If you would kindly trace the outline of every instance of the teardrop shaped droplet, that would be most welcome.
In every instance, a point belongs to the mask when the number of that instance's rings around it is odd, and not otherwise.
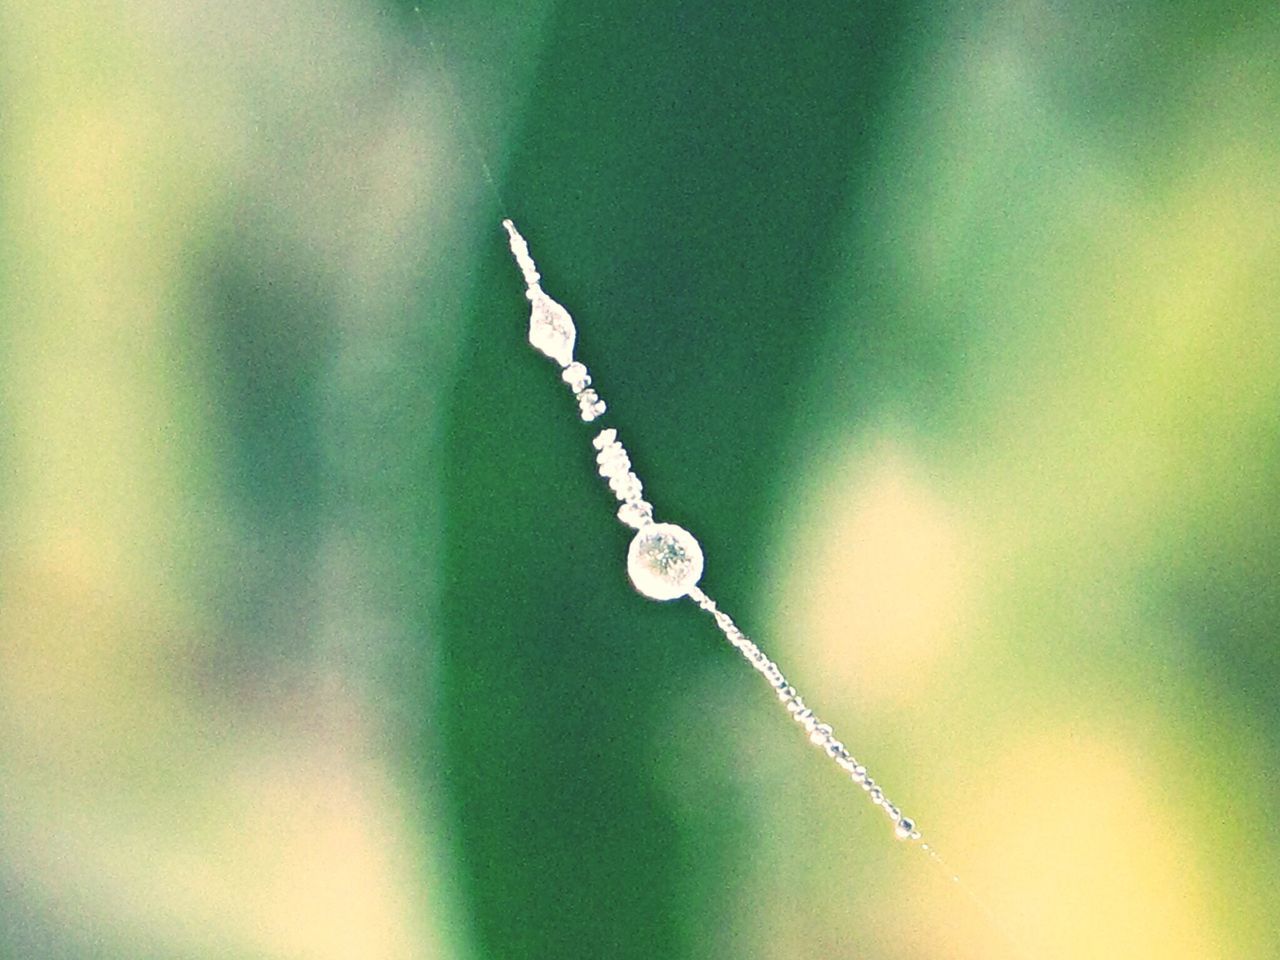
[[[563,368],[573,362],[573,350],[576,338],[576,328],[568,311],[561,305],[543,293],[532,301],[529,329],[529,341],[531,345],[555,361]]]

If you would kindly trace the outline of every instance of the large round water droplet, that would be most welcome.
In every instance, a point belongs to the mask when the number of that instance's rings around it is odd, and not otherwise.
[[[628,551],[628,573],[637,590],[646,596],[659,600],[676,599],[686,595],[698,582],[703,571],[704,557],[699,543],[689,532],[674,524],[661,523],[645,526],[633,538]]]

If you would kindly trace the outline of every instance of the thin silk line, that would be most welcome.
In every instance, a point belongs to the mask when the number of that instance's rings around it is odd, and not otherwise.
[[[460,133],[463,149],[471,153],[479,167],[495,202],[500,210],[505,206],[499,185],[488,162],[481,140],[464,107],[443,54],[436,40],[434,27],[427,23],[426,15],[420,7],[415,7],[415,12],[439,78],[442,91],[451,111],[454,127]]]
[[[695,585],[687,595],[703,610],[710,614],[725,637],[754,669],[763,676],[791,716],[807,733],[811,743],[823,750],[853,782],[862,788],[874,805],[880,806],[894,824],[895,834],[899,839],[919,840],[921,836],[913,821],[902,814],[840,740],[835,737],[831,726],[821,721],[805,703],[795,687],[790,685],[778,666],[748,637],[741,631],[729,615],[720,610],[716,603]]]

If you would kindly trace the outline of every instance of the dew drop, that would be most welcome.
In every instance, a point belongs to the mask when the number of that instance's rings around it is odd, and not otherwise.
[[[671,600],[684,596],[696,586],[703,572],[704,558],[699,542],[689,532],[674,524],[663,523],[648,525],[637,532],[629,547],[627,566],[629,576],[637,590],[644,595],[657,600]]]

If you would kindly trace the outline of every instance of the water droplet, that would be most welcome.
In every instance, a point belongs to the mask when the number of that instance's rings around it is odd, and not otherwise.
[[[818,723],[815,716],[812,727],[806,722],[806,729],[809,731],[811,743],[816,745],[823,746],[828,742],[832,733],[832,727],[824,723]]]
[[[704,560],[700,545],[694,536],[675,524],[661,523],[649,525],[638,531],[629,546],[627,566],[630,578],[639,592],[653,599],[670,600],[685,596],[698,582],[703,572]]]
[[[576,329],[567,309],[544,294],[533,299],[529,329],[529,341],[531,345],[564,367],[568,366],[573,360],[573,349],[576,338]]]
[[[628,471],[623,471],[608,477],[609,487],[619,499],[624,500],[631,499],[633,495],[638,497],[640,490],[640,484],[636,476]]]
[[[577,399],[579,403],[581,418],[588,423],[604,411],[604,405],[594,389],[588,388],[577,394]]]
[[[895,829],[895,836],[900,840],[918,839],[919,835],[915,828],[914,822],[908,818],[903,817],[899,819]]]
[[[630,464],[629,457],[622,445],[615,440],[602,446],[596,456],[596,462],[601,473],[608,476],[610,472],[616,472],[618,464],[625,464],[628,468]]]
[[[592,380],[585,366],[581,362],[575,361],[564,368],[561,375],[563,380],[576,395],[591,384]]]
[[[600,431],[592,441],[594,447],[598,450],[602,450],[616,441],[617,433],[616,428],[607,428]]]
[[[639,529],[651,523],[653,519],[653,508],[648,502],[641,500],[624,502],[618,511],[618,517],[620,521],[628,526]]]

